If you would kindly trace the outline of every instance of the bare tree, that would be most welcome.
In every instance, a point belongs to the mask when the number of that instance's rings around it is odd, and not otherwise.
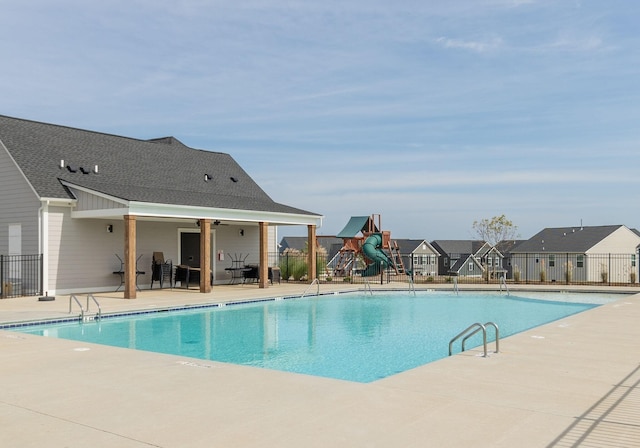
[[[504,215],[503,213],[501,216],[495,216],[489,219],[486,218],[479,221],[473,221],[473,228],[479,238],[493,246],[503,241],[517,238],[517,226]]]
[[[480,239],[488,243],[494,248],[499,242],[516,238],[517,227],[503,214],[500,216],[495,216],[490,219],[485,218],[479,221],[474,221],[473,228]],[[496,263],[491,263],[493,271],[492,273],[487,271],[487,282],[491,274],[495,279],[496,275]],[[487,257],[491,256],[490,252]]]

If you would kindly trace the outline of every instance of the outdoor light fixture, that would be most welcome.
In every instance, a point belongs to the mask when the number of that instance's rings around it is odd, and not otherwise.
[[[106,227],[107,234],[108,233],[112,233],[113,231],[113,226],[112,224],[108,224]]]
[[[244,229],[239,229],[239,236],[244,236]]]

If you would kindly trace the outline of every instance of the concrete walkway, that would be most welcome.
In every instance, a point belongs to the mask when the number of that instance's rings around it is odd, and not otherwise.
[[[7,447],[359,447],[638,447],[640,438],[640,295],[625,295],[614,302],[502,340],[500,353],[483,359],[475,349],[373,383],[362,384],[221,363],[0,331],[0,446]],[[96,294],[104,313],[192,304],[300,294],[307,286],[281,284],[263,290],[250,285],[216,286],[211,294],[200,294],[195,290],[142,291],[136,300],[123,300],[121,294]],[[59,297],[53,302],[38,302],[36,297],[0,300],[0,323],[68,316],[69,297]]]

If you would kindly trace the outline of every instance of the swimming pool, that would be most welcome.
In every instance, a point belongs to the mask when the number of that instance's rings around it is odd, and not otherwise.
[[[97,322],[44,325],[14,329],[27,333],[156,352],[367,383],[446,357],[450,339],[474,322],[496,322],[500,328],[501,338],[595,307],[597,303],[583,303],[576,301],[553,301],[494,294],[419,292],[416,296],[401,292],[378,292],[373,295],[343,294],[287,300],[273,300],[176,312],[152,313],[128,317],[107,318]],[[481,335],[467,341],[467,348],[481,344]],[[491,341],[494,332],[488,332]],[[559,299],[569,299],[567,294]]]

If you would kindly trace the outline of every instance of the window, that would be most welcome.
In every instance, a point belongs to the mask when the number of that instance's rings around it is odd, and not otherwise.
[[[490,268],[492,265],[492,261],[494,260],[490,257],[488,257],[487,260],[487,264]]]
[[[555,267],[555,255],[551,254],[549,256],[549,267]]]
[[[444,257],[444,265],[445,267],[448,266],[449,261],[448,257]]]
[[[500,257],[495,257],[495,266],[499,268],[503,266],[501,266],[501,261]]]
[[[631,256],[631,266],[634,267],[636,266],[636,256],[637,255],[633,254]]]
[[[471,261],[469,264],[469,271],[473,271],[474,269],[474,265]]]
[[[579,268],[583,268],[584,266],[584,255],[577,255],[576,263],[576,267]]]

